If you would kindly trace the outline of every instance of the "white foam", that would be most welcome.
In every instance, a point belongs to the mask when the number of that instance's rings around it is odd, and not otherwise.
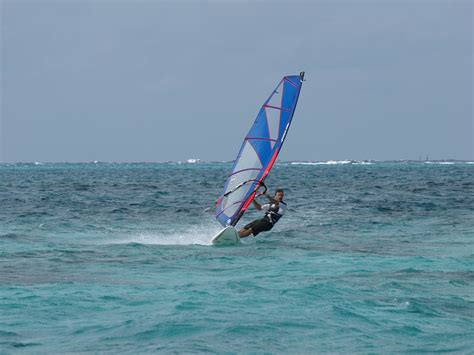
[[[370,165],[374,164],[372,162],[362,161],[363,162],[357,162],[353,164],[355,165]]]
[[[173,230],[166,232],[144,231],[122,236],[106,242],[106,244],[126,244],[135,243],[149,245],[211,245],[211,238],[218,233],[221,228],[217,224],[213,224],[211,227],[202,225],[200,226],[194,226],[182,231]]]
[[[310,162],[291,162],[291,165],[317,165],[320,163]]]
[[[349,164],[353,162],[349,160],[336,161],[334,160],[328,160],[330,161],[322,162],[291,162],[291,165],[332,165],[345,164]]]
[[[427,161],[423,162],[426,164],[430,164],[447,165],[451,165],[455,164],[455,162],[439,161]]]
[[[331,165],[342,164],[349,164],[353,161],[347,160],[339,161],[335,161],[331,160],[326,163],[327,164]]]

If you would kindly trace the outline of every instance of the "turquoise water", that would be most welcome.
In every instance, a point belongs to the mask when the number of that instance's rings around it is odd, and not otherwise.
[[[471,352],[474,347],[474,165],[467,163],[440,164],[375,162],[371,164],[277,164],[267,182],[268,186],[285,188],[288,212],[271,232],[243,240],[241,246],[215,247],[209,245],[210,237],[220,229],[213,217],[214,205],[231,165],[226,163],[174,164],[0,164],[0,353],[124,352],[231,353],[318,353]],[[260,215],[252,210],[242,219],[241,225]]]

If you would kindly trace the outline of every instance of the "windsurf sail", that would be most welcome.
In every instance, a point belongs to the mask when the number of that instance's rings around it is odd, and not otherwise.
[[[264,181],[273,166],[288,132],[294,113],[304,78],[304,71],[300,75],[284,76],[261,108],[253,124],[243,142],[234,163],[232,171],[228,176],[222,193],[216,204],[216,219],[224,226],[230,225],[235,226],[254,198],[260,186],[264,185]]]

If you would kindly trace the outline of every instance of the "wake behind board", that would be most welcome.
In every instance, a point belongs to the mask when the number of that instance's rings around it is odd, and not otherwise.
[[[240,238],[236,229],[232,226],[228,226],[222,230],[216,235],[212,238],[211,243],[214,245],[232,245],[239,244],[240,242]]]

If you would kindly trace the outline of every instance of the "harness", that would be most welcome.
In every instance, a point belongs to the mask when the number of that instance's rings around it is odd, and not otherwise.
[[[278,221],[282,216],[282,214],[278,213],[280,207],[276,204],[272,204],[265,214],[265,218],[266,217],[269,219],[270,223],[274,224],[278,222]],[[286,207],[286,203],[282,201],[280,203],[284,204]]]

